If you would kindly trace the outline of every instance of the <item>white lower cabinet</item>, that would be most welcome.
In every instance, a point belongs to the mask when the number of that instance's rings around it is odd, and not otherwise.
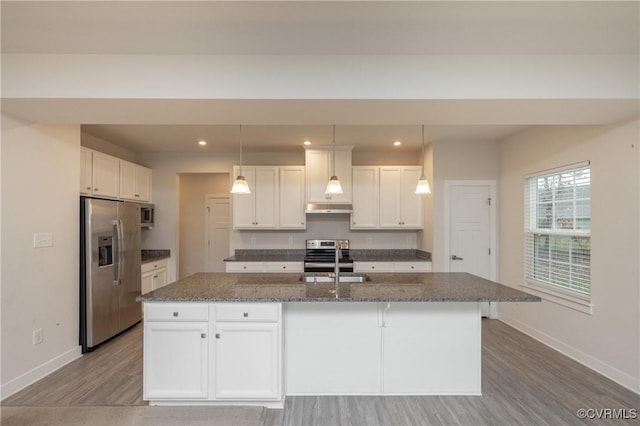
[[[218,323],[215,327],[216,346],[215,393],[216,398],[225,399],[281,399],[279,362],[280,354],[279,323],[267,323],[247,322],[245,323]]]
[[[144,329],[144,365],[143,376],[144,390],[143,395],[145,400],[185,400],[206,399],[208,395],[208,371],[209,365],[208,322],[150,321],[146,319]],[[147,309],[145,317],[154,315]]]
[[[162,287],[169,283],[167,278],[168,268],[168,263],[166,259],[156,261],[143,263],[141,267],[141,294],[144,294]]]
[[[358,261],[354,263],[354,272],[361,272],[359,273],[367,272],[390,273],[396,272],[401,273],[426,272],[431,272],[432,268],[432,263],[429,261],[404,261],[396,262]]]
[[[271,273],[277,273],[304,272],[304,265],[302,261],[296,262],[290,262],[226,262],[226,272],[237,273],[258,273],[262,272]]]
[[[180,302],[174,303],[153,302],[145,304],[144,347],[144,399],[154,405],[187,403],[191,401],[201,404],[223,404],[238,401],[245,404],[281,407],[283,402],[282,379],[282,305],[278,303],[202,303]]]

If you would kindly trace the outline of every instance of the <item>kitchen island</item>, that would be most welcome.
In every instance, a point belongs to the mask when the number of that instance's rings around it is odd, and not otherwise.
[[[340,282],[337,293],[334,282],[304,281],[304,274],[254,274],[198,273],[142,296],[145,305],[144,356],[144,399],[153,404],[183,404],[187,405],[236,404],[281,407],[286,395],[354,394],[481,395],[481,318],[478,302],[537,302],[538,297],[465,273],[366,274],[362,282]]]

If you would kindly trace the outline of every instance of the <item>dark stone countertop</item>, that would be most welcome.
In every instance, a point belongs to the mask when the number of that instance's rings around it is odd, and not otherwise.
[[[493,301],[506,302],[540,302],[541,298],[467,273],[416,273],[394,274],[366,274],[367,281],[362,283],[341,283],[339,287],[339,298],[335,296],[333,283],[306,283],[301,281],[302,274],[262,274],[196,273],[159,289],[142,295],[137,299],[146,302],[307,302],[376,301],[459,302]]]
[[[419,250],[411,249],[350,249],[350,257],[356,262],[360,261],[377,262],[394,262],[431,261],[431,253]],[[302,262],[304,262],[305,250],[237,250],[234,256],[224,259],[224,261],[231,262]]]
[[[151,262],[165,259],[170,258],[170,250],[160,249],[152,250],[142,249],[141,252],[141,260],[143,264]]]

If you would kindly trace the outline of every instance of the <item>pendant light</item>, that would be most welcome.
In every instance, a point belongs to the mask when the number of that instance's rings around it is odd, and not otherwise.
[[[242,124],[239,127],[240,151],[240,158],[239,173],[237,177],[232,186],[230,193],[235,194],[251,194],[249,186],[245,178],[242,174]]]
[[[332,171],[332,175],[327,185],[325,190],[325,194],[343,194],[343,192],[340,181],[338,179],[335,172],[335,125],[333,125],[333,152]]]
[[[424,173],[424,159],[425,155],[424,152],[425,146],[424,129],[424,125],[422,125],[422,172],[416,187],[415,194],[427,194],[431,193],[430,187]]]

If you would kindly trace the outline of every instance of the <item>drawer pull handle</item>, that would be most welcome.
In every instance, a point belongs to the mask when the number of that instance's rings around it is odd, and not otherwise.
[[[204,339],[206,338],[206,333],[201,333],[201,338]]]
[[[175,311],[177,312],[173,312],[173,317],[178,317],[179,316],[179,312]]]
[[[221,337],[220,333],[216,333],[215,336],[216,339],[220,339],[220,335]]]
[[[247,318],[248,316],[248,312],[244,312],[243,315],[244,318]]]

